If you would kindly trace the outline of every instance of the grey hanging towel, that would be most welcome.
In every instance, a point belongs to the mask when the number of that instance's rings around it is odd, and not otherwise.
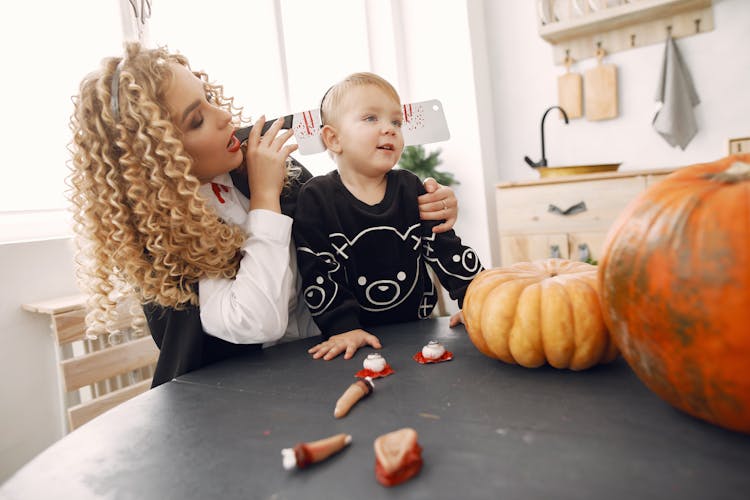
[[[682,59],[671,34],[667,39],[659,84],[655,100],[663,104],[654,117],[652,124],[655,130],[672,146],[678,146],[683,150],[697,133],[698,129],[693,109],[700,101],[689,72]]]

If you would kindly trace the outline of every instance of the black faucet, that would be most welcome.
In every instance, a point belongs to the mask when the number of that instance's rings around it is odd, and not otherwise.
[[[542,167],[547,167],[547,160],[545,154],[545,140],[544,125],[546,117],[549,112],[554,109],[559,109],[563,116],[565,121],[565,125],[569,123],[568,117],[564,109],[559,106],[552,106],[547,108],[542,116],[540,128],[541,130],[541,151],[542,157],[539,162],[534,162],[527,156],[523,157],[527,164],[533,168]]]

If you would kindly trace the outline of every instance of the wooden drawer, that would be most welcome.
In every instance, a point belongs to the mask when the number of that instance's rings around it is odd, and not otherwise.
[[[613,220],[636,195],[645,189],[645,176],[634,176],[622,178],[584,181],[574,183],[544,184],[519,187],[506,187],[497,190],[498,224],[501,233],[543,233],[607,231]],[[565,215],[549,210],[553,206],[564,212],[581,201],[585,206],[585,210],[569,215]]]
[[[500,247],[502,259],[502,265],[510,265],[517,262],[530,261],[552,257],[552,246],[556,247],[559,252],[559,258],[570,259],[568,235],[564,233],[549,234],[533,234],[502,236],[500,238]]]
[[[582,246],[588,249],[588,258],[596,261],[600,259],[604,241],[606,237],[607,232],[577,232],[573,233],[517,234],[500,235],[500,247],[502,260],[501,265],[510,265],[517,262],[530,261],[552,257],[575,260],[584,260]]]

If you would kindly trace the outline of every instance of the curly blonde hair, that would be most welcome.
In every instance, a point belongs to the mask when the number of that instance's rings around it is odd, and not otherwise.
[[[238,268],[241,247],[247,236],[240,227],[223,223],[198,193],[200,182],[191,172],[193,161],[184,149],[179,129],[175,126],[165,103],[165,94],[173,77],[168,63],[177,63],[190,69],[187,59],[163,48],[147,50],[136,44],[126,46],[126,57],[104,59],[100,69],[84,78],[74,99],[75,109],[69,125],[73,133],[69,199],[72,203],[77,246],[77,275],[83,290],[89,294],[88,330],[91,335],[114,330],[117,318],[117,296],[124,294],[137,297],[141,303],[154,302],[162,306],[180,309],[189,304],[197,305],[197,280],[203,277],[233,278]],[[217,105],[229,111],[239,124],[242,110],[233,106],[233,99],[224,97],[222,86],[210,83],[205,73],[193,72],[201,79]],[[119,76],[114,88],[118,90],[119,112],[114,117],[111,102],[112,82],[119,63]]]

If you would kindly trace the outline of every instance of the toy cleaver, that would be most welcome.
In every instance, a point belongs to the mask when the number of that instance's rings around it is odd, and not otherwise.
[[[450,136],[442,105],[439,100],[430,100],[420,102],[403,104],[403,119],[402,130],[405,146],[425,144],[448,140]],[[316,109],[284,116],[284,122],[281,129],[292,129],[295,139],[299,146],[298,150],[300,154],[307,155],[324,152],[325,148],[320,134],[321,122],[319,109]],[[235,135],[242,143],[248,138],[252,125],[237,130]],[[262,131],[263,135],[276,120],[272,119],[265,122]]]

